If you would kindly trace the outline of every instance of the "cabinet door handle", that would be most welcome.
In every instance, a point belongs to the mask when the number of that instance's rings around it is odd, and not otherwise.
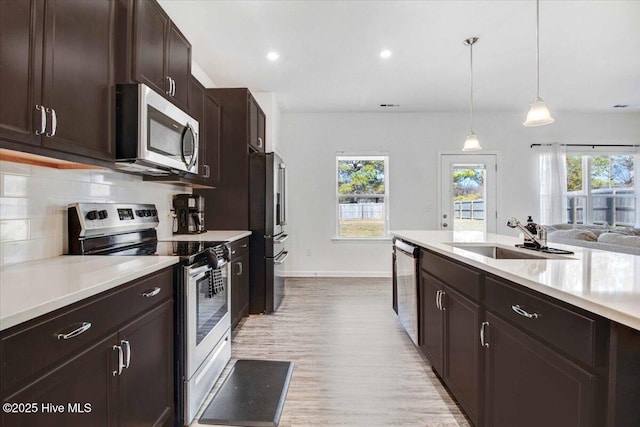
[[[82,322],[81,326],[68,333],[60,333],[57,335],[57,339],[60,340],[67,340],[75,337],[87,331],[88,330],[92,327],[92,323],[90,322]]]
[[[243,274],[243,264],[244,263],[240,262],[235,263],[238,265],[239,269],[238,273],[235,274],[238,275],[238,276]]]
[[[258,148],[262,148],[263,146],[263,139],[260,137],[257,138],[257,139],[258,145],[257,143],[258,147]]]
[[[122,374],[122,369],[123,371],[124,365],[123,350],[121,346],[117,345],[112,346],[112,350],[117,350],[118,352],[118,369],[111,372],[113,376],[118,376]]]
[[[51,118],[52,122],[51,129],[51,133],[46,133],[45,136],[50,137],[52,137],[56,135],[57,127],[57,117],[55,109],[51,108],[47,108],[46,111],[47,112],[51,113]]]
[[[480,330],[480,338],[481,346],[485,348],[489,348],[490,345],[489,344],[485,339],[485,330],[488,325],[489,327],[489,322],[484,321],[486,322],[482,322]]]
[[[172,79],[173,88],[172,95],[173,96],[175,97],[176,87],[176,83],[174,79]]]
[[[156,287],[152,290],[143,292],[141,295],[142,296],[146,298],[150,298],[155,296],[159,294],[161,290],[161,288],[160,287]]]
[[[511,307],[514,312],[523,317],[531,319],[536,319],[541,316],[537,313],[529,313],[518,305],[519,304],[516,304]]]
[[[210,176],[210,166],[205,164],[203,167],[205,170],[204,176],[205,178],[209,178]]]
[[[37,135],[41,135],[45,133],[46,131],[47,124],[46,109],[44,106],[40,105],[36,105],[35,108],[38,111],[40,111],[41,119],[40,128],[34,132]]]
[[[168,76],[166,76],[166,78],[168,82],[168,89],[166,90],[166,94],[170,96],[171,96],[172,91],[172,87],[171,78]]]
[[[436,306],[439,310],[441,310],[440,301],[440,295],[442,291],[440,290],[438,290],[436,294],[435,300]]]
[[[131,356],[131,349],[130,342],[127,340],[121,340],[121,342],[123,349],[126,353],[124,356],[125,361],[124,366],[124,368],[129,368],[130,364]]]
[[[440,299],[439,301],[440,305],[440,309],[443,311],[447,310],[446,309],[446,308],[443,304],[442,298],[443,300],[443,298],[446,294],[444,290],[442,290],[440,294]]]

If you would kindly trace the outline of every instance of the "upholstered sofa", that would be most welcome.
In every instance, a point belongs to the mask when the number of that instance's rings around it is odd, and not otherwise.
[[[629,254],[640,255],[640,228],[611,227],[604,225],[553,224],[545,227],[547,231],[547,237],[550,247],[552,242],[558,243]]]

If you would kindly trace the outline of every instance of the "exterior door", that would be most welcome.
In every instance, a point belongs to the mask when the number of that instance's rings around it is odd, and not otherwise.
[[[455,231],[473,231],[495,233],[497,221],[497,205],[496,201],[497,193],[497,156],[493,154],[442,154],[440,165],[441,174],[440,205],[440,229]]]

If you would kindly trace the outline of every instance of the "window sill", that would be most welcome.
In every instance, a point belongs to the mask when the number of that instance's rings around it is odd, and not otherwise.
[[[331,240],[337,242],[386,242],[384,243],[392,242],[392,239],[389,235],[384,237],[352,237],[354,238],[346,237],[332,237]]]

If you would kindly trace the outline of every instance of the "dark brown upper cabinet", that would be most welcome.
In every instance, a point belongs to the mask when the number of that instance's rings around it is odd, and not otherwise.
[[[118,0],[118,45],[119,51],[117,77],[118,83],[143,83],[162,94],[182,108],[187,109],[189,105],[189,97],[191,73],[191,44],[155,0]]]
[[[254,98],[249,94],[248,104],[249,114],[249,124],[248,143],[255,151],[263,153],[265,152],[265,115]]]
[[[219,168],[219,183],[214,190],[206,190],[197,193],[206,197],[205,211],[206,229],[233,229],[244,230],[249,229],[249,152],[265,152],[264,124],[260,130],[260,123],[264,123],[264,114],[250,92],[247,88],[215,88],[206,90],[206,95],[221,106],[221,114],[219,148],[217,162],[225,167]],[[214,144],[207,141],[207,151]]]
[[[200,124],[199,164],[198,181],[204,185],[214,187],[218,185],[220,180],[221,167],[220,162],[220,143],[221,107],[206,91],[203,85],[192,76],[190,80],[189,112]]]
[[[0,0],[0,74],[4,93],[0,105],[0,146],[14,150],[25,151],[61,159],[91,163],[91,159],[113,160],[114,54],[115,2],[108,0],[42,0],[22,1]]]

